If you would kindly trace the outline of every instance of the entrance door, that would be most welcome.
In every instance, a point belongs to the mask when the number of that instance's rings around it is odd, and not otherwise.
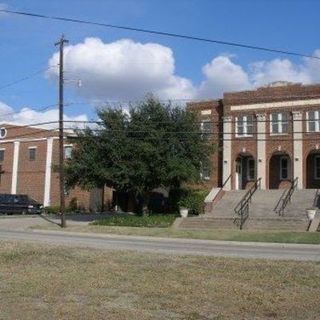
[[[236,167],[235,184],[236,182],[235,189],[237,190],[241,190],[242,188],[242,158],[236,160]]]

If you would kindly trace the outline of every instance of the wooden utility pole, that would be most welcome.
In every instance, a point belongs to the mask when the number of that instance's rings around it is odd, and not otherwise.
[[[62,228],[66,227],[65,210],[65,189],[64,168],[64,121],[63,117],[64,113],[64,73],[63,60],[64,44],[69,42],[64,38],[64,34],[60,39],[55,45],[59,47],[59,165],[60,199],[60,204],[61,226]]]

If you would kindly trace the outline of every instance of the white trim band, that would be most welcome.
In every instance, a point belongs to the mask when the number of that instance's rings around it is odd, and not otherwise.
[[[272,108],[289,107],[307,106],[316,105],[320,105],[320,99],[310,99],[306,100],[302,100],[288,101],[278,102],[264,103],[260,103],[245,105],[231,105],[230,108],[231,111],[253,110],[260,109]]]
[[[15,194],[17,193],[17,189],[18,171],[19,153],[20,145],[20,141],[15,141],[14,144],[13,163],[12,175],[11,194]]]
[[[53,138],[48,138],[47,141],[47,146],[46,161],[45,176],[44,193],[44,197],[43,204],[45,207],[50,205],[50,201],[51,181],[52,163],[53,143]]]

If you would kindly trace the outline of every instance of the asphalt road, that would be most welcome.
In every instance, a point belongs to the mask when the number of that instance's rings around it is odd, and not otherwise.
[[[320,245],[285,244],[240,242],[222,241],[181,239],[146,237],[85,234],[67,232],[49,231],[29,231],[7,230],[0,230],[0,240],[8,240],[29,241],[44,244],[91,248],[109,250],[131,250],[143,252],[148,252],[181,255],[225,256],[223,257],[252,258],[282,260],[320,261]]]

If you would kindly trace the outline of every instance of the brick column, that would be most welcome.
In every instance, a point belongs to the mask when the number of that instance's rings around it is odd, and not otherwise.
[[[224,183],[228,178],[232,171],[231,157],[231,153],[232,125],[231,120],[232,122],[232,117],[230,116],[225,116],[227,117],[223,117],[223,170],[223,176],[222,183]],[[231,180],[230,178],[224,187],[224,190],[231,190]]]
[[[15,194],[17,193],[17,189],[18,171],[19,153],[20,145],[20,141],[15,141],[14,144],[13,160],[12,177],[11,190],[11,194]]]
[[[256,158],[257,164],[257,178],[261,178],[261,189],[266,189],[266,169],[267,165],[266,160],[266,114],[256,114],[257,120],[257,160]]]
[[[299,189],[303,189],[303,177],[304,179],[303,170],[303,143],[302,139],[303,137],[302,130],[303,132],[302,117],[302,112],[298,111],[294,111],[292,112],[293,118],[293,160],[292,158],[293,166],[293,179],[297,177],[298,177],[298,184],[297,186]]]

